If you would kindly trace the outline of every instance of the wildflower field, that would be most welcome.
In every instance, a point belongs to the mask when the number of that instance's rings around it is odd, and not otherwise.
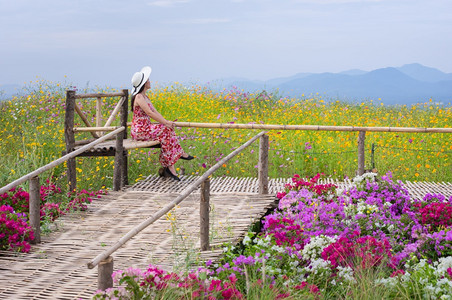
[[[265,92],[251,94],[238,90],[218,92],[197,86],[187,88],[177,84],[167,87],[154,86],[148,95],[157,108],[167,119],[185,122],[290,124],[311,125],[418,127],[451,127],[452,107],[437,104],[428,99],[419,99],[425,103],[412,106],[390,107],[377,102],[348,103],[339,101],[328,102],[317,96],[294,99],[285,98]],[[59,157],[65,148],[64,140],[65,86],[40,80],[26,86],[25,96],[2,102],[0,109],[0,185],[2,186]],[[357,167],[357,132],[295,131],[270,131],[269,176],[289,178],[296,173],[306,176],[313,176],[320,172],[334,178],[354,177]],[[450,134],[440,133],[401,133],[367,132],[366,137],[366,169],[376,168],[381,175],[391,170],[395,178],[413,181],[452,181],[451,162],[452,145]],[[196,159],[189,162],[181,161],[176,164],[176,168],[184,167],[186,175],[198,175],[256,134],[258,130],[179,128],[176,133],[181,137],[183,146],[188,153],[195,155]],[[77,158],[78,188],[95,190],[112,187],[113,158]],[[158,149],[129,150],[129,178],[130,184],[158,171]],[[215,176],[255,177],[257,173],[258,145],[254,144],[235,159],[216,172]],[[94,124],[95,112],[95,99],[78,101],[79,106],[91,117],[90,122]],[[62,186],[66,182],[64,164],[45,174],[44,178],[54,177]],[[106,98],[102,114],[106,120],[119,98]],[[113,92],[108,87],[88,92]],[[78,134],[76,139],[89,138],[89,133]],[[76,114],[76,124],[84,126],[80,119]],[[118,124],[118,119],[112,125]]]
[[[280,201],[277,209],[263,219],[261,230],[250,232],[239,245],[229,245],[224,248],[222,260],[217,262],[207,261],[205,266],[188,272],[167,272],[152,264],[145,270],[131,268],[113,273],[114,288],[97,292],[94,299],[415,299],[452,299],[452,197],[448,199],[439,194],[427,194],[423,200],[412,199],[400,181],[394,181],[389,174],[379,177],[372,172],[353,178],[354,186],[341,191],[331,184],[318,184],[320,175],[305,179],[296,174],[283,192],[278,193]]]

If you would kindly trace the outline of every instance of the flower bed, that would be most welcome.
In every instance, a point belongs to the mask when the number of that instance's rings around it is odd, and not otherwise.
[[[303,179],[296,174],[285,191],[277,194],[280,199],[278,208],[264,219],[262,232],[248,234],[240,245],[230,245],[224,249],[224,257],[217,263],[207,262],[206,268],[187,274],[196,284],[190,286],[190,298],[223,299],[298,298],[327,299],[360,297],[371,292],[377,298],[409,299],[419,297],[430,299],[451,299],[452,291],[452,231],[451,218],[452,197],[448,199],[441,195],[428,195],[421,201],[413,200],[401,182],[393,182],[390,173],[380,178],[370,173],[354,178],[354,186],[345,190],[337,190],[335,185],[318,185],[319,175],[311,179]],[[156,280],[155,270],[160,270],[154,266],[136,278],[123,272],[116,281],[127,285],[120,292],[116,289],[97,293],[96,298],[108,298],[113,296],[134,294],[133,286],[138,287],[143,295],[155,295],[165,293],[176,295],[186,292],[180,284],[188,279],[172,273],[164,275],[171,277],[171,288],[147,284]],[[215,293],[209,288],[214,284]],[[226,290],[230,291],[225,294],[219,293]]]

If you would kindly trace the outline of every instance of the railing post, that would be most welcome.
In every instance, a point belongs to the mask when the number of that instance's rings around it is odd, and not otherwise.
[[[115,161],[114,165],[113,186],[113,190],[116,191],[120,190],[123,186],[123,172],[122,170],[124,166],[124,154],[123,139],[124,135],[121,132],[116,135],[116,140]]]
[[[375,152],[375,143],[372,143],[371,152],[371,163],[372,169],[374,172],[375,168],[375,157],[374,159]]]
[[[102,99],[101,97],[97,97],[96,106],[96,127],[102,127]],[[103,134],[103,132],[101,131],[95,133],[99,136],[102,136]]]
[[[123,139],[127,139],[127,132],[128,126],[127,128],[128,112],[128,89],[123,89],[122,91],[124,94],[125,100],[124,98],[123,104],[120,111],[120,120],[121,126],[122,126],[126,127],[123,133]],[[129,184],[128,179],[128,152],[124,150],[123,167],[122,169],[123,173],[122,177],[123,185],[124,186]]]
[[[29,179],[29,212],[30,224],[34,232],[34,238],[31,243],[34,244],[41,243],[40,226],[40,201],[41,203],[40,194],[40,189],[39,178],[40,177],[36,176]]]
[[[201,187],[200,211],[200,245],[201,251],[205,251],[210,249],[209,240],[209,210],[210,204],[209,206],[210,190],[210,179],[208,178],[202,182]]]
[[[365,170],[365,136],[366,132],[364,131],[359,131],[358,142],[358,175],[363,175]]]
[[[73,151],[75,144],[75,140],[73,128],[74,128],[74,120],[75,100],[75,96],[76,92],[69,89],[66,93],[66,105],[64,135],[65,133],[66,152],[67,154]],[[69,186],[71,192],[76,189],[76,158],[70,158],[67,162],[67,175]]]
[[[265,135],[265,134],[260,137],[259,150],[258,174],[259,190],[259,194],[268,194],[268,157],[269,139],[268,135]]]
[[[109,288],[113,288],[113,281],[112,277],[113,271],[113,257],[109,255],[106,259],[101,261],[98,266],[98,289],[104,291]]]

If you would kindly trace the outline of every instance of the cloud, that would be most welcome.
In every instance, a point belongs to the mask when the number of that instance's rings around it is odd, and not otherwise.
[[[154,1],[150,2],[147,4],[151,6],[164,7],[173,7],[179,4],[187,3],[190,1],[188,0],[156,0]]]
[[[295,0],[295,2],[300,3],[320,4],[336,4],[355,3],[369,3],[382,2],[385,0]]]
[[[187,23],[196,24],[206,24],[223,23],[227,23],[232,21],[230,19],[220,18],[200,18],[202,19],[198,19],[188,20]]]
[[[28,52],[57,51],[61,50],[80,49],[86,50],[101,49],[106,46],[109,47],[111,46],[118,47],[118,43],[114,41],[123,40],[127,41],[134,40],[138,40],[142,37],[141,32],[136,32],[132,33],[127,30],[119,30],[112,29],[108,30],[83,30],[40,32],[38,35],[36,31],[22,31],[20,35],[10,35],[6,42],[0,42],[0,45],[3,46],[7,43],[14,44],[16,48],[22,49]]]
[[[203,25],[214,24],[227,23],[232,22],[232,20],[227,18],[198,18],[194,19],[181,19],[168,21],[164,22],[168,24],[185,25]]]

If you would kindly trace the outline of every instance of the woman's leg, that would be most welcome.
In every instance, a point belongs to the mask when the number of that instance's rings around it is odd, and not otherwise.
[[[177,173],[174,165],[170,166],[168,166],[169,171],[174,175],[177,175]]]
[[[181,156],[185,154],[179,142],[179,140],[175,133],[175,131],[161,124],[160,133],[158,139],[161,145],[161,150],[159,158],[160,163],[164,167],[168,167],[175,176],[176,172],[174,165]]]

